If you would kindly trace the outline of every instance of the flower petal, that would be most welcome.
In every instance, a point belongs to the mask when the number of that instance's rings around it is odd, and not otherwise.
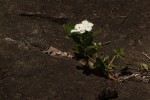
[[[86,30],[80,30],[80,33],[85,33]]]
[[[83,26],[84,25],[87,25],[89,22],[86,20],[82,21]]]
[[[77,30],[80,28],[80,24],[76,24],[75,26],[75,30],[76,28]]]
[[[86,25],[91,27],[95,24],[92,23],[88,23],[88,25]]]
[[[70,31],[72,32],[70,33],[79,32],[78,30],[74,29]]]
[[[82,24],[76,24],[75,27],[76,30],[80,31],[81,30],[85,30],[85,26]]]
[[[86,31],[88,31],[88,32],[92,30],[92,27],[86,27]]]

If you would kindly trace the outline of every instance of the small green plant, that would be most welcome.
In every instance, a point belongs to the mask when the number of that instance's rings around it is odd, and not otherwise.
[[[114,57],[112,59],[108,65],[109,57],[109,56],[104,57],[102,58],[98,55],[100,55],[100,48],[102,48],[102,43],[97,43],[93,42],[93,37],[99,33],[99,30],[97,30],[93,31],[92,29],[94,24],[86,20],[85,20],[80,23],[75,25],[76,24],[71,23],[65,24],[64,27],[65,29],[68,33],[67,38],[71,39],[75,42],[76,46],[76,48],[73,48],[73,51],[76,57],[77,55],[87,60],[87,62],[91,61],[93,66],[92,66],[94,70],[97,70],[101,72],[105,77],[110,78],[114,78],[109,74],[109,70],[112,69],[112,64],[115,58],[118,57],[123,57],[125,54],[123,49],[118,49],[113,51],[116,53]]]
[[[125,55],[124,49],[122,48],[118,48],[120,49],[114,49],[115,54],[112,59],[108,65],[108,69],[112,69],[112,65],[115,59],[121,57],[119,58],[123,58]]]
[[[68,33],[68,38],[73,39],[74,42],[76,43],[77,47],[73,49],[74,53],[81,55],[84,57],[88,57],[86,58],[93,57],[95,54],[97,57],[98,53],[98,52],[101,47],[101,43],[93,43],[93,38],[97,33],[99,31],[91,32],[93,24],[85,20],[84,22],[83,20],[81,24],[77,24],[75,25],[71,23],[69,23],[65,25],[64,26],[66,30],[67,30],[69,34]]]

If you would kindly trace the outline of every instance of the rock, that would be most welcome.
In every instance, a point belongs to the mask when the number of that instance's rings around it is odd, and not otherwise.
[[[73,58],[73,55],[69,54],[68,57],[69,58]]]
[[[94,69],[94,65],[93,67],[94,63],[92,61],[88,61],[88,66],[90,69]]]
[[[61,56],[66,57],[69,55],[65,52],[64,51],[61,55]]]
[[[83,59],[82,59],[78,61],[80,62],[79,63],[82,65],[86,65],[87,61]]]
[[[42,52],[49,54],[53,56],[58,54],[56,53],[60,53],[61,51],[52,46],[49,46],[51,47],[47,50]]]
[[[109,87],[106,88],[101,91],[101,95],[99,97],[100,100],[106,100],[113,99],[118,97],[118,94],[115,88]]]
[[[57,51],[56,53],[57,55],[61,55],[63,53],[61,51]]]
[[[148,76],[143,76],[142,79],[143,82],[148,83],[149,83],[150,80]]]
[[[131,46],[135,46],[136,45],[136,41],[132,39],[132,40],[129,41],[129,45]]]
[[[55,52],[51,52],[50,55],[52,56],[56,56],[58,54]]]

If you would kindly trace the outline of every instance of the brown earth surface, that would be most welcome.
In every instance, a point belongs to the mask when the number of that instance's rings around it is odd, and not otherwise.
[[[145,63],[150,65],[150,60],[141,53],[143,52],[150,56],[150,1],[148,0],[75,0],[6,0],[0,0],[0,100],[109,100],[113,94],[109,91],[113,91],[114,95],[114,100],[150,100],[150,84],[139,81],[133,79],[120,83],[90,74],[90,75],[83,74],[83,70],[77,70],[76,66],[80,66],[76,60],[62,57],[55,57],[42,53],[43,50],[47,50],[51,45],[63,51],[69,52],[70,49],[74,46],[72,41],[65,39],[66,33],[63,28],[63,24],[67,22],[72,22],[77,23],[85,19],[87,19],[95,24],[95,26],[101,29],[101,33],[95,37],[95,41],[106,42],[111,40],[110,44],[105,46],[102,51],[107,54],[113,56],[112,49],[123,47],[126,52],[126,57],[123,59],[115,61],[115,63],[118,69],[125,66],[129,65],[134,68],[137,68],[139,63]],[[33,16],[23,16],[27,13],[34,14]]]

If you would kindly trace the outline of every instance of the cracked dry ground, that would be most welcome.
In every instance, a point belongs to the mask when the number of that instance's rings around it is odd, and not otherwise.
[[[75,66],[80,66],[77,61],[71,59],[58,57],[53,57],[48,55],[40,52],[52,46],[58,48],[63,51],[69,51],[69,49],[73,47],[73,42],[64,38],[67,35],[63,29],[63,24],[67,21],[71,21],[76,23],[81,21],[85,19],[85,18],[94,23],[96,27],[101,28],[101,33],[93,40],[104,42],[111,41],[111,43],[103,48],[103,52],[113,56],[112,49],[120,47],[124,48],[126,52],[126,56],[123,60],[118,60],[114,63],[118,66],[118,69],[123,66],[129,65],[134,68],[138,66],[138,63],[143,62],[150,65],[150,60],[145,57],[141,52],[144,52],[148,55],[150,55],[150,7],[150,0],[78,0],[16,0],[0,0],[0,100],[105,100],[99,97],[104,93],[100,91],[107,89],[108,88],[112,88],[116,90],[119,96],[114,100],[150,100],[150,84],[138,81],[132,80],[132,79],[120,84],[116,82],[109,80],[93,75],[85,75],[82,70],[77,70]],[[31,13],[36,14],[33,16],[21,16],[22,13]]]

